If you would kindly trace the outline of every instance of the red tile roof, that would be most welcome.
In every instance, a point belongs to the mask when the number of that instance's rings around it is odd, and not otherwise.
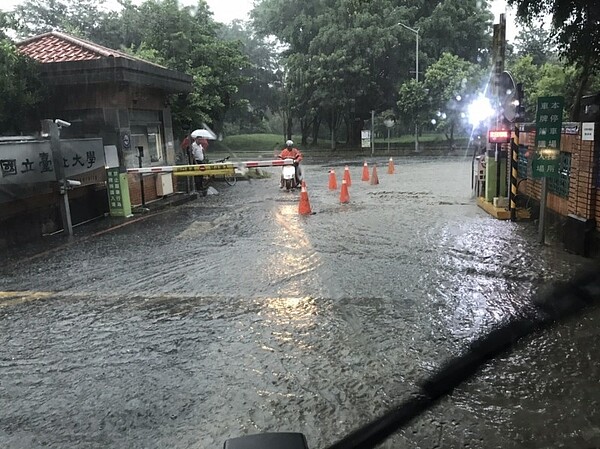
[[[88,41],[55,31],[43,34],[18,42],[17,46],[20,52],[42,63],[64,62],[92,60],[110,57],[119,57],[127,59],[139,61],[139,59],[116,50],[101,46]]]

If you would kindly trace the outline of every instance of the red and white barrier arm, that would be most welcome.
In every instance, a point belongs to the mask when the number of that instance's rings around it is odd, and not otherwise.
[[[145,174],[150,173],[164,173],[173,172],[173,166],[156,166],[158,167],[153,167],[133,168],[129,168],[127,169],[127,173],[134,173],[138,174],[141,173]]]
[[[275,160],[253,161],[248,161],[236,163],[200,164],[190,165],[168,166],[147,167],[139,168],[128,168],[127,173],[141,174],[164,173],[168,173],[184,171],[195,171],[210,172],[225,169],[234,165],[241,169],[246,168],[271,167],[293,165],[294,161],[291,159],[277,159]]]
[[[280,166],[293,165],[294,163],[293,159],[276,159],[278,160],[253,161],[241,162],[240,164],[247,168],[264,167],[271,167]]]

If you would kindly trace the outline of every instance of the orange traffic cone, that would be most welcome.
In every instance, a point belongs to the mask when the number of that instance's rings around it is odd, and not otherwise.
[[[301,215],[309,215],[312,213],[310,205],[307,191],[305,183],[303,182],[301,189],[300,200],[298,212]]]
[[[348,186],[346,181],[345,178],[342,182],[340,198],[340,203],[345,204],[343,203],[348,203],[350,200],[348,189]]]
[[[366,161],[365,161],[363,165],[362,180],[363,181],[369,181],[369,176],[368,165]]]
[[[343,179],[345,180],[348,187],[349,187],[352,185],[351,180],[350,173],[348,165],[346,165],[344,171],[344,175]]]
[[[388,174],[393,174],[395,173],[395,169],[393,161],[394,160],[390,157],[388,164]]]
[[[306,189],[306,184],[305,180],[302,180],[301,183],[301,187]]]
[[[337,181],[336,177],[335,172],[332,168],[330,171],[329,180],[329,190],[337,190]]]
[[[370,184],[373,185],[378,185],[379,183],[377,172],[377,165],[375,164],[374,163],[373,170]]]

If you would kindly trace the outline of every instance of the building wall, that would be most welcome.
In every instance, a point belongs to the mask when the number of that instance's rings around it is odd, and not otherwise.
[[[55,192],[49,192],[32,197],[25,198],[9,203],[2,204],[2,212],[0,216],[0,249],[29,243],[38,239],[44,234],[49,234],[62,229],[62,219],[60,214],[59,203],[63,199]],[[92,184],[75,188],[69,192],[69,199],[72,223],[75,225],[103,216],[109,212],[107,192],[104,184]]]
[[[142,204],[140,174],[128,174],[129,193],[132,206],[138,206]],[[156,176],[153,174],[143,176],[145,200],[147,202],[157,199],[156,190]]]
[[[56,88],[46,110],[42,114],[49,117],[58,117],[71,122],[72,126],[64,131],[64,137],[101,137],[106,145],[117,145],[126,167],[138,166],[137,151],[135,144],[145,146],[143,166],[171,165],[175,163],[175,151],[171,112],[168,102],[168,94],[159,89],[125,84],[91,84],[78,86]],[[136,134],[145,133],[146,137],[135,142],[129,149],[122,148],[120,142],[123,131],[131,132],[133,126],[136,130]],[[160,158],[153,158],[149,148],[152,138],[150,128],[157,127],[160,135]],[[146,121],[139,119],[145,116],[153,116]]]
[[[128,181],[130,198],[132,206],[139,206],[142,204],[140,174],[128,174]],[[157,193],[157,182],[158,174],[147,174],[143,176],[144,188],[144,199],[146,203],[153,201],[160,198]],[[171,175],[172,179],[174,192],[178,192],[178,177]]]
[[[11,208],[13,212],[12,214],[3,215],[0,219],[0,249],[28,244],[41,238],[42,234],[55,231],[60,218],[58,207],[53,195],[49,194],[20,201]]]
[[[62,110],[66,111],[70,110],[91,109],[116,108],[157,110],[165,109],[167,96],[163,90],[125,84],[90,84],[86,85],[81,85],[65,87],[57,87],[54,92],[52,110]]]
[[[571,185],[569,201],[569,213],[573,214],[586,219],[594,218],[595,214],[595,198],[595,186],[593,185],[594,167],[593,142],[583,141],[579,141],[576,145],[576,150],[573,154],[571,172]]]
[[[569,181],[569,194],[567,199],[549,192],[547,202],[548,208],[565,217],[572,214],[582,218],[596,220],[596,229],[600,231],[600,199],[594,182],[595,176],[596,156],[594,151],[595,141],[581,141],[581,129],[578,135],[572,135],[562,134],[561,139],[561,152],[571,153],[571,163]],[[541,197],[541,180],[527,179],[519,184],[519,192],[527,195],[539,201]],[[529,132],[520,134],[520,142],[529,146],[532,152],[535,144],[535,132]]]

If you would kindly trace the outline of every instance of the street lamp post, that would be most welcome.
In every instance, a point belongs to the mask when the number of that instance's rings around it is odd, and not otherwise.
[[[412,32],[416,34],[416,49],[415,72],[415,77],[417,84],[419,81],[419,28],[414,29],[408,26],[401,23],[397,24]],[[415,123],[415,152],[419,152],[418,135],[418,123]]]

